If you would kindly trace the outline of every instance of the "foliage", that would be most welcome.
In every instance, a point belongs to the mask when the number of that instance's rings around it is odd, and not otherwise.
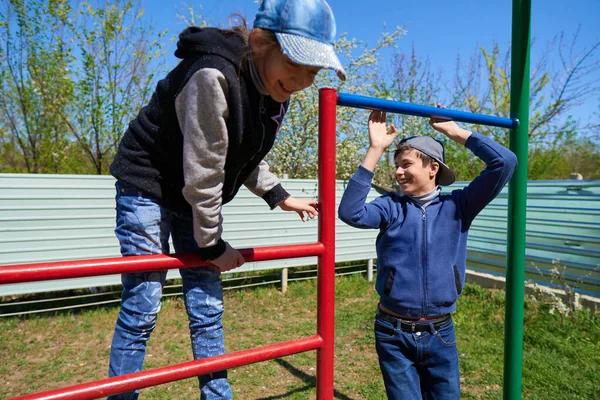
[[[574,283],[567,276],[567,266],[559,260],[552,260],[552,268],[549,273],[545,273],[533,262],[533,266],[541,276],[549,275],[549,283],[555,288],[550,288],[544,285],[540,285],[531,281],[529,283],[533,288],[532,302],[540,302],[548,306],[551,314],[556,313],[560,316],[562,326],[565,327],[565,319],[570,318],[575,324],[579,315],[578,313],[583,307],[581,303],[581,296],[577,291],[581,283],[583,283],[585,278],[589,278],[596,271],[600,270],[600,264],[583,276],[578,276]]]
[[[563,35],[559,35],[542,53],[533,67],[531,76],[530,103],[531,110],[529,136],[529,179],[568,179],[571,173],[578,172],[586,179],[600,179],[600,142],[598,138],[598,124],[576,120],[569,115],[574,108],[599,92],[600,86],[593,72],[600,67],[600,43],[583,49],[577,45],[577,34],[568,44]],[[390,81],[383,80],[379,87],[381,97],[412,103],[430,105],[441,103],[449,108],[469,111],[474,113],[510,117],[510,51],[503,53],[497,44],[491,49],[481,48],[465,63],[458,56],[453,83],[446,82],[441,73],[432,73],[427,60],[417,55],[414,46],[410,57],[401,53],[395,56]],[[459,180],[472,180],[484,168],[484,164],[465,148],[434,132],[429,126],[427,118],[400,116],[389,117],[400,131],[398,138],[414,135],[434,135],[445,144],[446,163],[451,166]],[[374,182],[388,188],[393,185],[394,167],[391,159],[395,146],[391,146],[378,168]],[[466,128],[477,131],[508,147],[510,131],[502,128],[464,124]],[[554,58],[561,60],[558,69],[548,61]],[[598,120],[598,115],[593,115],[589,121]]]
[[[158,33],[153,41],[152,27],[143,22],[139,0],[116,0],[79,3],[77,10],[71,7],[73,3],[66,0],[10,0],[3,5],[0,28],[2,44],[0,48],[0,128],[2,142],[2,170],[18,172],[93,173],[100,174],[105,173],[119,141],[129,121],[149,98],[154,80],[155,60],[160,60],[163,55],[159,41],[166,33]],[[14,149],[20,151],[19,159],[11,155]]]
[[[597,164],[600,151],[600,143],[588,140],[591,124],[575,120],[570,113],[584,101],[599,92],[600,84],[593,74],[600,66],[600,43],[581,49],[577,43],[577,33],[568,43],[562,33],[543,51],[531,68],[530,100],[529,142],[530,154],[529,179],[563,179],[576,169],[575,159],[566,157],[568,150],[576,148],[581,149],[582,144],[589,146],[586,153],[597,157],[591,157]],[[455,107],[476,113],[510,117],[510,49],[503,54],[497,44],[490,50],[483,48],[465,64],[458,60],[454,84],[454,92],[451,104]],[[485,126],[474,126],[471,128],[491,137],[506,147],[509,143],[509,131],[501,128]],[[560,66],[556,67],[548,61],[553,58],[560,60]],[[591,180],[598,175],[584,176]]]
[[[155,33],[145,20],[140,0],[85,0],[81,2],[62,0],[8,0],[0,5],[0,171],[40,173],[105,173],[127,124],[147,101],[165,61],[163,47],[167,31]],[[428,105],[440,103],[449,108],[506,117],[510,116],[510,53],[496,44],[491,49],[481,48],[465,61],[457,57],[455,74],[450,80],[439,71],[433,72],[426,57],[420,56],[414,46],[410,54],[397,53],[388,72],[381,69],[380,52],[392,49],[405,32],[399,27],[389,33],[384,33],[373,47],[343,34],[335,44],[347,70],[348,81],[340,83],[333,73],[321,72],[312,87],[294,96],[277,141],[267,158],[274,173],[295,178],[315,178],[317,173],[318,87],[333,87],[342,92]],[[600,108],[586,120],[575,120],[571,112],[586,100],[599,95],[600,83],[593,73],[600,67],[600,43],[587,47],[579,47],[577,34],[568,41],[561,33],[544,49],[531,53],[536,55],[531,71],[531,104],[529,179],[567,179],[572,172],[581,173],[585,179],[600,179]],[[339,106],[337,113],[337,178],[348,179],[362,159],[368,146],[366,123],[368,112]],[[447,162],[454,170],[458,180],[470,180],[482,170],[483,164],[466,149],[436,134],[445,143]],[[390,117],[400,131],[399,137],[433,133],[425,118],[396,115]],[[375,183],[388,188],[393,184],[393,145],[378,166]],[[187,24],[206,26],[208,21],[190,5],[175,14]],[[509,131],[498,128],[465,125],[506,145],[509,141]]]
[[[65,161],[62,150],[68,143],[64,124],[58,117],[54,110],[66,107],[73,100],[73,84],[69,75],[69,66],[75,60],[69,47],[70,35],[65,29],[70,11],[69,1],[63,0],[49,1],[46,5],[40,0],[27,1],[19,0],[10,0],[2,5],[0,13],[0,126],[3,159],[0,165],[3,169],[33,173],[62,171]]]
[[[389,75],[390,79],[379,79],[377,83],[377,93],[380,98],[415,104],[432,105],[438,104],[442,78],[440,72],[432,72],[427,58],[423,59],[417,53],[414,44],[410,55],[398,53],[394,55],[391,73],[383,75]],[[397,141],[405,137],[427,135],[431,134],[432,130],[426,118],[399,114],[388,115],[388,119],[394,124],[398,132]],[[393,156],[396,146],[392,145],[386,151],[376,173],[375,182],[380,185],[387,187],[395,185],[394,172],[395,170]],[[445,137],[438,137],[442,142],[446,142]]]
[[[322,72],[318,74],[314,85],[307,89],[294,95],[274,147],[267,157],[272,170],[277,174],[286,174],[291,178],[315,178],[317,174],[318,87],[333,87],[339,92],[369,96],[378,96],[377,74],[378,54],[383,49],[393,47],[395,43],[405,32],[401,27],[397,27],[392,33],[383,33],[377,44],[371,47],[355,39],[349,39],[343,33],[334,46],[343,59],[347,60],[344,66],[347,74],[347,80],[342,82],[332,73]],[[337,111],[337,178],[348,179],[356,169],[366,151],[368,140],[365,121],[367,115],[364,111],[352,108],[339,107]]]
[[[144,11],[139,9],[141,3],[130,0],[113,0],[109,5],[99,1],[95,4],[83,2],[76,14],[73,26],[76,46],[80,52],[80,68],[74,70],[76,103],[72,103],[68,109],[57,109],[70,131],[93,164],[96,174],[106,173],[111,157],[116,151],[119,141],[129,122],[141,107],[149,100],[153,87],[154,74],[149,69],[150,62],[162,56],[161,46],[157,40],[151,41],[151,28],[140,22]],[[162,38],[167,32],[158,33],[158,39]]]

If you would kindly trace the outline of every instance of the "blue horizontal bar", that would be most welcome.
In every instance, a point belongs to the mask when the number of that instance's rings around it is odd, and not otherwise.
[[[380,110],[384,111],[423,117],[432,117],[450,119],[455,121],[485,125],[513,129],[518,126],[518,120],[465,112],[434,107],[381,99],[371,97],[342,93],[338,93],[338,105],[374,110]]]

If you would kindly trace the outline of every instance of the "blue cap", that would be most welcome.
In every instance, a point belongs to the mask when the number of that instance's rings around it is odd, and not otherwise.
[[[336,54],[333,46],[335,41],[336,25],[333,13],[329,5],[323,0],[263,0],[254,21],[254,27],[269,30],[274,32],[284,54],[297,64],[335,70],[340,79],[345,80],[345,72]]]

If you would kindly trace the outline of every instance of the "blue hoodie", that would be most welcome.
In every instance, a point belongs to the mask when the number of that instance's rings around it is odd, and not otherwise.
[[[378,260],[376,287],[382,306],[400,315],[411,317],[436,316],[451,313],[456,307],[456,302],[461,293],[465,279],[468,230],[473,220],[482,209],[497,196],[513,174],[517,164],[516,156],[509,150],[490,139],[474,132],[466,141],[465,146],[487,164],[485,170],[466,187],[437,197],[424,209],[407,196],[396,193],[388,193],[365,205],[374,174],[361,166],[350,180],[341,201],[338,212],[341,220],[354,227],[366,229],[379,229],[376,245]]]

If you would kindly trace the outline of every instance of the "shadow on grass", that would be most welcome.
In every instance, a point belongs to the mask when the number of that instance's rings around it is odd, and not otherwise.
[[[316,378],[313,376],[307,374],[293,366],[293,365],[282,359],[275,359],[274,361],[279,364],[290,372],[291,374],[307,383],[305,386],[292,390],[282,395],[271,396],[258,398],[257,400],[273,400],[287,398],[292,394],[301,393],[312,389],[316,387]],[[338,399],[347,400],[353,400],[352,398],[345,395],[341,393],[334,389],[334,398]]]

